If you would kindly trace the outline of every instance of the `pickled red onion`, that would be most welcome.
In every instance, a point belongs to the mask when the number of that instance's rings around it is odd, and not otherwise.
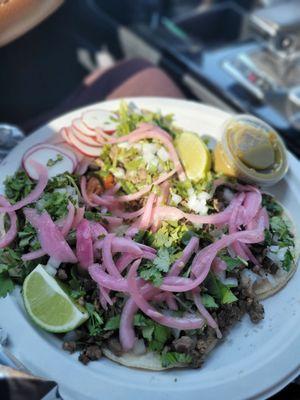
[[[74,254],[72,250],[68,244],[60,231],[56,226],[46,211],[39,215],[35,209],[25,208],[23,211],[26,218],[32,226],[36,229],[39,241],[42,249],[51,257],[56,260],[61,262],[72,263],[76,263],[77,259]]]
[[[94,262],[93,249],[92,238],[89,221],[83,218],[79,224],[78,224],[76,232],[76,253],[79,263],[82,268],[87,269]]]
[[[0,248],[3,248],[9,245],[15,238],[17,234],[17,217],[15,211],[11,211],[7,213],[10,219],[10,226],[7,232],[5,232],[3,236],[0,239]],[[11,207],[11,205],[7,199],[0,195],[0,205],[4,206],[5,207]]]

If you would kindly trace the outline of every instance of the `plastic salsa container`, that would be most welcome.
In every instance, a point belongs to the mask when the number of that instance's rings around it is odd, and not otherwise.
[[[287,152],[284,143],[277,132],[271,126],[259,119],[249,115],[239,115],[233,117],[226,121],[222,127],[222,134],[221,141],[217,143],[214,152],[214,161],[215,171],[229,176],[238,178],[251,183],[268,186],[275,184],[285,175],[288,169],[287,156]]]

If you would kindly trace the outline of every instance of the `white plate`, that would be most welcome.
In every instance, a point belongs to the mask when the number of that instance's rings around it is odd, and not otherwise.
[[[222,345],[218,346],[205,363],[202,369],[196,370],[191,369],[162,372],[150,372],[125,368],[104,359],[84,366],[76,360],[77,356],[72,356],[61,350],[61,342],[54,336],[46,333],[33,326],[24,312],[21,300],[17,293],[0,302],[0,324],[9,332],[13,352],[33,373],[50,378],[58,382],[64,399],[76,400],[107,399],[111,400],[128,399],[139,397],[144,400],[168,400],[182,400],[183,396],[191,400],[214,400],[219,398],[227,400],[256,399],[264,399],[277,392],[300,373],[300,275],[299,270],[288,285],[277,295],[263,302],[265,309],[265,319],[257,325],[252,325],[247,316],[235,327]],[[218,138],[218,128],[229,114],[194,102],[157,98],[137,98],[132,100],[139,106],[153,110],[161,109],[163,113],[174,113],[177,124],[201,134],[208,134]],[[82,110],[77,110],[53,121],[27,138],[11,152],[1,167],[1,180],[18,168],[22,155],[26,149],[54,134],[62,127],[69,124],[74,117],[80,116]],[[271,190],[289,210],[297,226],[300,222],[300,184],[298,176],[299,162],[289,154],[290,170],[285,179]],[[118,101],[110,101],[85,108],[115,109],[118,105]]]

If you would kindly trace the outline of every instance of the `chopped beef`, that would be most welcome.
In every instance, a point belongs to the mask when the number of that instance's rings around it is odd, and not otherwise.
[[[102,354],[102,352],[99,346],[95,345],[93,345],[88,347],[87,347],[86,351],[86,355],[87,355],[89,359],[93,361],[98,360],[101,358]]]
[[[87,365],[89,362],[90,361],[86,354],[83,352],[79,355],[78,359],[82,364]]]
[[[208,327],[206,330],[205,334],[202,335],[197,341],[196,347],[200,354],[204,355],[212,348],[216,341],[216,337],[215,332],[213,329]]]
[[[173,341],[173,346],[176,352],[188,354],[192,352],[191,351],[195,349],[196,345],[196,341],[191,338],[192,337],[187,336],[183,336]]]
[[[95,361],[100,359],[102,357],[102,353],[101,348],[97,345],[91,345],[86,348],[86,349],[82,351],[78,358],[79,361],[86,365],[91,361]]]
[[[262,305],[255,299],[253,299],[251,303],[247,305],[247,310],[251,320],[253,323],[257,323],[261,321],[264,317],[264,309]]]
[[[88,292],[89,291],[95,290],[97,286],[95,282],[89,278],[83,278],[82,281],[83,286],[84,290]]]
[[[75,341],[67,341],[63,343],[63,349],[68,352],[73,353],[77,350],[77,346]]]
[[[265,271],[273,275],[275,275],[277,272],[279,268],[279,266],[270,259],[267,257],[265,257],[262,263],[262,266]]]
[[[251,249],[253,253],[261,265],[264,271],[265,271],[274,275],[278,271],[279,267],[279,266],[266,256],[267,252],[267,248],[265,244],[256,244],[251,246]]]
[[[245,313],[244,307],[240,307],[238,306],[244,303],[238,304],[241,302],[235,302],[237,303],[232,303],[223,305],[221,310],[219,311],[217,316],[218,322],[219,327],[222,333],[227,332],[232,325],[236,322],[241,320],[242,317]]]
[[[117,356],[121,356],[123,352],[122,347],[119,341],[116,337],[112,337],[106,342],[109,349],[110,350]]]

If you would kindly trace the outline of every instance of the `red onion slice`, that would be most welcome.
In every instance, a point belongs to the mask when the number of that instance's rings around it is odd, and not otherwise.
[[[70,202],[69,201],[68,208],[68,212],[67,216],[64,220],[64,222],[61,231],[62,235],[65,237],[67,236],[72,226],[74,218],[75,213],[75,209],[74,205]]]
[[[39,241],[42,249],[51,257],[56,260],[61,262],[72,263],[76,263],[77,259],[74,254],[72,250],[64,238],[62,234],[58,228],[54,223],[46,211],[39,215],[35,209],[27,208],[23,210],[26,218],[32,226],[36,229]]]
[[[91,233],[89,221],[85,219],[81,219],[83,220],[78,224],[76,232],[76,253],[80,266],[85,269],[88,269],[89,266],[93,264],[94,260],[93,251],[93,246]]]
[[[169,273],[167,274],[170,276],[178,276],[184,267],[191,257],[193,253],[197,252],[197,251],[199,247],[199,239],[195,236],[190,239],[190,240],[188,244],[183,251],[183,253],[181,257],[177,260],[174,263],[170,269]]]
[[[21,259],[24,261],[29,261],[45,256],[47,253],[42,249],[38,249],[38,250],[27,253],[22,255]]]
[[[156,198],[156,196],[154,193],[150,193],[150,194],[147,200],[146,204],[144,208],[144,212],[141,217],[139,224],[139,228],[140,230],[144,230],[148,229],[150,224],[151,224],[151,218],[153,206],[155,202]]]
[[[193,296],[194,301],[199,312],[207,322],[208,325],[216,331],[216,334],[219,340],[220,339],[222,338],[222,334],[221,331],[220,331],[217,323],[210,314],[204,306],[201,301],[200,295],[198,293],[194,293]]]
[[[136,260],[132,265],[129,271],[128,276],[128,285],[129,291],[134,301],[141,310],[148,316],[155,321],[162,325],[183,330],[200,329],[205,323],[202,317],[193,315],[189,317],[184,317],[180,318],[169,316],[164,315],[154,309],[141,293],[138,287],[136,279],[137,277],[137,270],[140,264],[140,260]]]
[[[10,226],[8,230],[0,239],[0,248],[3,248],[9,245],[15,238],[17,234],[17,217],[15,212],[13,211],[7,213],[10,219]],[[2,196],[0,194],[0,205],[6,207],[11,207],[9,201]]]

